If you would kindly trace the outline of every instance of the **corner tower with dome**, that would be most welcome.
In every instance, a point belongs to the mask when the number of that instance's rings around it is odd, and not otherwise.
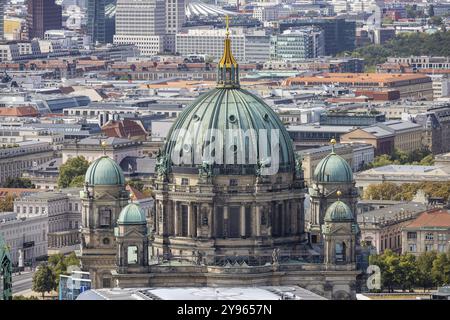
[[[312,184],[309,188],[308,192],[310,197],[310,220],[306,228],[310,232],[312,244],[322,244],[321,227],[324,223],[324,219],[327,208],[338,199],[337,193],[340,192],[340,199],[350,207],[352,212],[356,213],[356,204],[358,197],[358,193],[353,176],[352,170],[347,161],[335,153],[334,148],[337,140],[333,139],[331,141],[332,149],[331,153],[321,160],[316,167],[313,174]]]
[[[323,160],[315,176],[317,185],[311,189],[313,202],[321,198],[320,213],[316,217],[317,236],[325,241],[324,246],[314,246],[308,236],[304,208],[305,190],[301,161],[295,155],[291,139],[277,115],[263,100],[239,85],[239,66],[232,54],[228,28],[223,56],[218,65],[218,79],[216,88],[201,96],[180,115],[172,127],[163,150],[158,154],[155,179],[153,183],[154,207],[151,217],[145,217],[138,205],[130,201],[122,171],[109,157],[101,157],[91,164],[86,174],[86,185],[80,196],[83,204],[81,260],[83,269],[90,272],[94,288],[110,287],[131,288],[141,287],[270,286],[298,285],[327,298],[355,299],[357,272],[354,258],[356,237],[353,203],[349,201],[353,185],[351,172],[333,153]]]

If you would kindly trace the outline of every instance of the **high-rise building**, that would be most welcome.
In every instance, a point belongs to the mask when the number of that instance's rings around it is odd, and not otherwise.
[[[105,8],[106,0],[87,0],[87,32],[90,37],[93,43],[106,43],[105,17]]]
[[[319,57],[324,55],[324,49],[325,43],[323,30],[313,27],[302,27],[297,29],[290,29],[286,30],[280,35],[275,35],[271,37],[270,50],[270,55],[271,59],[285,61],[302,60]]]
[[[181,28],[185,20],[185,0],[166,0],[166,18],[167,16],[166,25],[166,30],[168,34],[176,34]]]
[[[45,31],[53,29],[61,29],[62,25],[62,7],[56,4],[54,0],[28,0],[28,11],[27,17],[28,31],[28,35],[29,39],[36,38],[43,38]]]
[[[290,28],[305,26],[315,26],[324,30],[325,46],[325,55],[334,55],[340,52],[354,50],[355,46],[356,30],[356,26],[354,21],[347,21],[343,18],[337,17],[328,17],[324,18],[306,18],[296,19],[280,22],[279,29],[282,32]]]
[[[6,0],[0,0],[0,40],[3,40],[4,38],[4,7]]]
[[[150,0],[146,1],[134,0],[117,0],[116,15],[116,33],[114,37],[114,43],[119,44],[132,44],[138,47],[142,55],[154,55],[164,51],[165,46],[166,22],[166,0]]]

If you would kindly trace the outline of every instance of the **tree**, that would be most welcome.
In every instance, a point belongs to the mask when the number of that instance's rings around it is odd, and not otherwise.
[[[70,255],[66,256],[60,253],[49,256],[48,262],[49,266],[52,270],[55,275],[55,287],[57,288],[59,285],[60,275],[68,274],[67,273],[68,267],[73,266],[77,266],[81,265],[79,260],[74,252],[73,251]]]
[[[39,300],[38,297],[34,296],[26,297],[22,295],[14,295],[13,298],[13,300]]]
[[[140,179],[132,179],[134,180],[129,180],[127,183],[129,186],[134,188],[142,192],[144,187],[144,182]]]
[[[399,256],[390,250],[388,249],[379,255],[374,255],[369,257],[369,263],[372,265],[376,265],[380,267],[381,276],[382,288],[387,288],[388,292],[392,292],[395,286],[398,284],[401,277],[399,270],[400,270],[399,266],[400,262]]]
[[[44,299],[46,292],[50,292],[56,288],[56,278],[54,273],[47,263],[43,263],[39,265],[37,270],[33,276],[32,283],[32,290],[42,294],[42,299]]]
[[[85,182],[85,177],[84,175],[81,175],[77,176],[70,182],[69,187],[83,187]]]
[[[399,275],[396,280],[398,284],[403,290],[407,290],[411,291],[414,287],[417,281],[417,267],[416,260],[415,256],[410,253],[405,254],[400,256],[399,265],[398,264],[399,271]]]
[[[89,166],[89,162],[82,156],[77,156],[66,161],[66,163],[62,165],[59,170],[58,185],[61,188],[65,188],[70,187],[72,183],[78,184],[81,180],[80,175],[84,180],[84,176]]]
[[[442,18],[437,16],[434,16],[429,19],[429,24],[435,26],[439,26],[443,25],[443,21]]]
[[[9,212],[14,210],[14,201],[15,197],[13,195],[9,194],[4,197],[6,198],[0,199],[0,212]]]
[[[30,179],[26,178],[12,178],[10,177],[6,179],[7,180],[3,183],[3,187],[6,188],[35,188],[35,187],[34,183],[33,185]]]
[[[443,253],[439,253],[433,263],[433,267],[432,265],[431,273],[433,280],[434,284],[437,286],[442,286],[446,284],[450,284],[450,260],[448,254]]]
[[[418,257],[416,262],[417,266],[417,274],[416,285],[422,287],[424,291],[427,289],[431,288],[433,284],[433,280],[432,273],[433,262],[436,258],[436,254],[435,250],[430,252],[426,252],[422,254]]]
[[[393,183],[389,182],[384,182],[380,184],[372,184],[367,187],[364,195],[365,199],[380,200],[395,200],[395,199],[401,191],[401,187]]]

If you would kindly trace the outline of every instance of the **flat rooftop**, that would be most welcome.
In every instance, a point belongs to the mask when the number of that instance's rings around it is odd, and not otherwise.
[[[298,286],[262,286],[260,287],[212,287],[160,288],[134,288],[124,289],[120,288],[106,289],[95,289],[83,292],[76,300],[279,300],[283,299],[304,300],[326,300],[325,298]]]

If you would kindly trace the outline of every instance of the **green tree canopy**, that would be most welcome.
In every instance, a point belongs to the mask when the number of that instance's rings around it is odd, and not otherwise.
[[[33,185],[30,179],[26,178],[12,178],[10,177],[6,179],[2,186],[6,188],[35,188],[35,187],[34,183]]]
[[[78,156],[68,160],[61,166],[59,170],[58,185],[61,188],[65,188],[73,186],[79,186],[80,182],[84,181],[84,177],[87,170],[89,166],[89,162],[82,156]]]
[[[43,300],[46,292],[50,292],[56,288],[56,278],[54,273],[47,263],[41,263],[37,269],[37,270],[33,276],[32,283],[32,290],[42,294]]]
[[[0,199],[0,212],[9,212],[14,210],[14,201],[15,197],[13,195],[9,194],[2,199]]]
[[[398,201],[402,200],[407,201],[411,201],[419,190],[423,190],[426,196],[442,198],[445,200],[450,197],[450,182],[430,182],[415,183],[406,183],[399,185],[389,182],[385,182],[378,184],[371,184],[365,189],[364,196],[365,199],[380,200],[394,200]]]

